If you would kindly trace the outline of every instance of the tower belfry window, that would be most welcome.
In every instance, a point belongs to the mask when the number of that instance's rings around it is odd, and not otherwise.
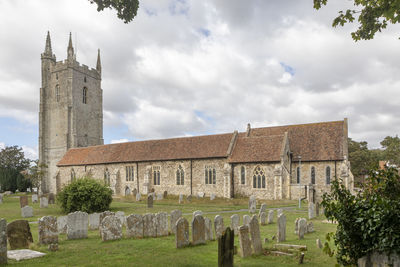
[[[84,81],[86,84],[87,80],[86,75],[84,78]]]
[[[84,87],[82,93],[82,98],[83,96],[82,100],[84,104],[87,104],[87,89],[88,88]]]

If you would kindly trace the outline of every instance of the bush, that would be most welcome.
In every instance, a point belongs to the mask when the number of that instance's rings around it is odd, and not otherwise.
[[[57,195],[57,201],[60,205],[62,210],[66,213],[74,212],[79,211],[90,213],[97,212],[101,212],[109,209],[109,207],[112,201],[112,190],[104,185],[93,179],[85,177],[78,179],[67,186]]]
[[[329,233],[327,237],[328,242],[332,237],[336,247],[334,250],[330,248],[328,243],[325,243],[324,251],[332,256],[335,255],[339,264],[346,265],[358,265],[356,260],[374,251],[389,254],[393,252],[400,254],[400,178],[396,169],[391,168],[384,170],[377,170],[371,171],[367,182],[363,190],[356,195],[352,195],[339,181],[333,181],[331,194],[324,194],[322,204],[325,209],[325,214],[328,220],[334,220],[338,221],[338,225],[336,233]]]

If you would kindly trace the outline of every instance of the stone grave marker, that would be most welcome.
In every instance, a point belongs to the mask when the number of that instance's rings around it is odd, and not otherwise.
[[[315,218],[315,204],[313,202],[309,202],[308,207],[308,215],[309,219],[311,219]]]
[[[206,217],[204,220],[205,220],[205,240],[208,241],[214,240],[214,237],[212,223],[211,219],[210,219]]]
[[[155,214],[148,213],[143,216],[143,223],[144,233],[144,237],[155,237],[157,236],[156,221]]]
[[[265,212],[266,214],[266,210],[267,206],[264,202],[263,204],[261,204],[259,212],[259,217],[260,217],[262,212]]]
[[[40,196],[40,208],[47,208],[48,206],[48,201],[47,197],[42,196],[41,198]]]
[[[278,242],[282,242],[286,240],[286,217],[282,212],[282,214],[278,216],[277,223],[278,224],[277,239]]]
[[[28,205],[28,197],[26,196],[20,196],[19,201],[20,199],[20,207],[22,208]]]
[[[55,204],[55,195],[53,193],[49,193],[48,198],[48,204]]]
[[[311,233],[315,231],[314,228],[312,221],[311,223],[310,221],[307,225],[307,233]]]
[[[126,220],[125,213],[122,211],[117,211],[115,214],[116,217],[120,219],[121,225],[122,226],[126,225]]]
[[[210,195],[210,199],[211,201],[215,199],[215,197],[216,197],[214,193],[211,193]]]
[[[305,234],[307,231],[307,222],[305,218],[300,218],[298,221],[298,235],[299,239],[303,239]]]
[[[103,242],[104,241],[117,240],[122,238],[122,223],[120,219],[116,216],[111,215],[103,218],[100,225],[99,230],[100,228],[100,234]]]
[[[233,267],[234,249],[234,234],[232,230],[231,230],[228,226],[224,232],[223,230],[223,234],[218,238],[218,267],[228,267],[232,266]]]
[[[243,225],[239,227],[239,237],[240,253],[239,253],[241,257],[247,257],[251,256],[252,252],[251,241],[250,243],[249,232],[249,228],[247,225]]]
[[[204,192],[198,192],[198,197],[200,198],[204,198],[205,194]]]
[[[281,215],[282,213],[283,215],[283,210],[281,209],[277,209],[277,216]]]
[[[138,193],[136,188],[134,188],[132,192],[132,195],[136,197],[137,193]]]
[[[240,218],[238,214],[234,214],[230,217],[231,219],[231,229],[233,229],[235,235],[239,234],[238,233],[238,229],[240,225]]]
[[[260,233],[259,224],[258,220],[256,215],[253,215],[249,224],[249,228],[251,239],[252,246],[255,254],[257,255],[262,253],[262,245]]]
[[[188,195],[187,197],[187,201],[190,202],[191,202],[192,198],[192,195]]]
[[[171,233],[176,234],[176,223],[181,216],[182,218],[182,212],[179,210],[173,210],[171,213],[170,221],[171,229]]]
[[[149,208],[153,208],[153,196],[149,194],[147,198],[147,207]]]
[[[179,194],[179,203],[180,205],[183,201],[183,194]]]
[[[4,203],[3,202],[3,194],[0,194],[0,204]]]
[[[297,236],[298,234],[298,223],[300,219],[301,218],[296,218],[295,223],[295,230],[294,232]]]
[[[0,265],[4,264],[5,266],[7,263],[7,224],[6,219],[0,219]]]
[[[192,244],[194,245],[205,244],[205,221],[202,215],[197,215],[193,218],[192,223]]]
[[[223,232],[225,228],[224,227],[223,217],[219,215],[216,215],[214,221],[215,234],[217,239],[221,237]]]
[[[57,218],[53,216],[45,216],[41,218],[40,218],[38,223],[39,243],[40,244],[58,244],[58,233]]]
[[[243,225],[245,225],[249,226],[249,225],[251,218],[250,216],[246,214],[247,215],[243,215]]]
[[[33,208],[30,206],[25,206],[21,208],[21,216],[24,218],[33,217]]]
[[[132,214],[127,217],[126,229],[126,233],[127,237],[132,238],[130,237],[137,238],[143,238],[144,230],[143,220],[143,216],[139,214]]]
[[[266,216],[267,218],[266,212],[261,212],[260,217],[260,221],[261,225],[266,225]]]
[[[251,213],[255,213],[256,211],[256,203],[257,205],[256,197],[252,195],[251,197],[250,195],[249,202],[249,212]]]
[[[142,194],[138,193],[136,195],[136,201],[140,201],[141,199],[141,195]]]
[[[100,226],[102,219],[106,217],[107,216],[111,216],[109,215],[115,216],[115,213],[110,211],[105,211],[101,213],[100,212],[99,219],[99,226]]]
[[[8,251],[7,257],[10,259],[12,259],[18,261],[31,259],[41,257],[47,254],[40,252],[28,249],[19,249],[17,250],[12,250]]]
[[[57,223],[58,233],[61,234],[66,234],[67,232],[67,220],[68,216],[61,216],[57,218]]]
[[[8,242],[10,246],[11,250],[27,248],[29,248],[30,243],[33,243],[33,240],[29,224],[27,220],[17,220],[12,222],[7,225],[7,234]]]
[[[194,211],[192,215],[192,219],[197,215],[203,215],[203,212],[199,210],[195,210],[197,211]]]
[[[176,233],[175,237],[176,243],[176,248],[182,248],[187,246],[190,244],[189,241],[189,225],[187,220],[183,217],[181,217],[176,223]]]
[[[267,224],[272,224],[273,222],[274,214],[274,210],[269,210],[268,213]]]
[[[165,212],[160,212],[156,214],[156,233],[157,237],[166,236],[168,236],[168,214]]]
[[[67,239],[80,239],[87,238],[88,234],[88,215],[86,212],[76,211],[77,212],[70,213],[68,214],[67,221]]]
[[[158,200],[162,200],[163,198],[163,194],[162,193],[158,193],[157,196],[156,200],[157,199]]]
[[[323,247],[323,245],[320,239],[316,239],[316,242],[317,248],[322,249]]]
[[[100,221],[100,213],[93,213],[88,215],[89,223],[89,229],[91,230],[95,230],[99,229]]]
[[[166,191],[164,191],[163,196],[164,199],[166,199],[168,195],[168,192]]]
[[[33,194],[32,197],[32,203],[37,203],[38,201],[38,195],[37,194]]]

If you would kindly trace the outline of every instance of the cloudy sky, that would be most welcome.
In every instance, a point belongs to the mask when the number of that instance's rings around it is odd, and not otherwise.
[[[379,142],[386,136],[400,133],[400,27],[396,25],[377,35],[374,40],[354,42],[349,35],[357,25],[351,25],[341,28],[332,28],[331,23],[338,11],[347,7],[351,1],[335,0],[318,12],[312,8],[312,0],[281,0],[277,1],[247,0],[141,0],[137,17],[130,24],[124,24],[111,9],[99,13],[87,0],[44,0],[38,1],[0,0],[0,145],[21,145],[30,158],[37,157],[39,94],[40,83],[40,54],[44,49],[46,33],[50,31],[53,49],[58,61],[66,58],[68,37],[71,30],[79,62],[95,68],[97,47],[101,49],[103,73],[102,85],[104,98],[104,143],[228,132],[245,130],[248,121],[254,127],[349,119],[349,134],[354,140],[367,140],[371,147],[379,147]]]

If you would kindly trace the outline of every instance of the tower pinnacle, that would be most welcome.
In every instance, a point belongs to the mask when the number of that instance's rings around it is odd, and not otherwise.
[[[67,48],[68,55],[67,59],[69,60],[73,60],[74,58],[74,49],[72,45],[72,35],[70,31],[69,39],[68,50]]]
[[[51,42],[49,30],[47,33],[46,42],[44,54],[51,56],[52,56],[52,53]]]
[[[97,60],[96,69],[100,74],[101,72],[101,66],[100,53],[100,49],[98,49],[98,53]]]

